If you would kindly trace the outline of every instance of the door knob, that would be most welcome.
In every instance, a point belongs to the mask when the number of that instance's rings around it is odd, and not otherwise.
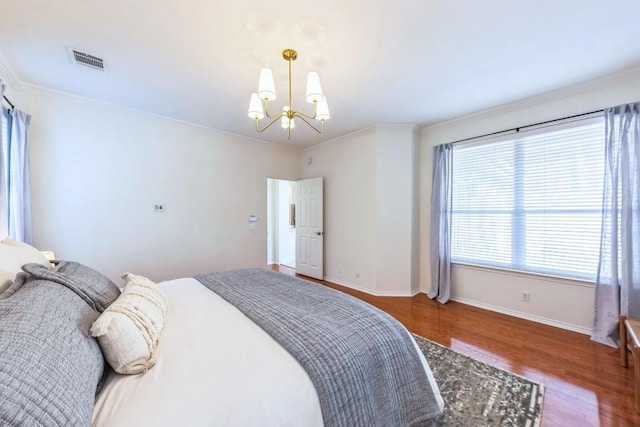
[[[321,236],[323,235],[323,232],[321,231],[319,231],[315,233],[316,235]]]

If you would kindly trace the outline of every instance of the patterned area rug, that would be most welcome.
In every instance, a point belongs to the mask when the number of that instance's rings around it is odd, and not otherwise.
[[[544,392],[543,385],[476,360],[421,337],[414,335],[432,370],[445,403],[444,416],[434,425],[445,426],[515,426],[536,427],[540,425]]]

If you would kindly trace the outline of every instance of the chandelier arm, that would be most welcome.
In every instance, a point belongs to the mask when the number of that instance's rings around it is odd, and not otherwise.
[[[314,111],[313,116],[308,115],[298,111],[294,112],[294,114],[300,117],[305,117],[309,119],[316,119],[317,113],[317,101],[314,101],[313,103],[314,107]]]
[[[321,128],[319,129],[317,128],[311,123],[306,119],[304,115],[301,115],[298,113],[295,115],[300,118],[303,121],[317,132],[319,133],[323,133],[323,130],[324,120],[321,120]]]
[[[316,116],[315,111],[313,116],[310,116],[301,112],[297,111],[294,113],[294,117],[295,116],[303,118],[302,117],[309,119],[316,119]]]
[[[283,113],[280,113],[275,116],[269,116],[270,118],[273,117],[273,120],[264,127],[261,130],[259,127],[259,119],[256,118],[255,121],[256,125],[256,129],[258,132],[262,132],[269,128],[271,126],[282,117]]]
[[[269,113],[268,109],[269,103],[268,99],[265,99],[264,102],[264,112],[266,117],[269,118],[274,118],[274,117],[278,118],[282,116],[282,112],[277,113],[279,114],[274,115]]]

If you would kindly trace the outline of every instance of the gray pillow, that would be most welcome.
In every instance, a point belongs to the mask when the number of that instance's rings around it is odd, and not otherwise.
[[[62,426],[90,426],[97,386],[102,376],[105,362],[97,342],[89,333],[89,329],[98,316],[120,293],[116,285],[103,275],[81,264],[70,262],[61,262],[55,269],[49,270],[39,264],[28,264],[23,267],[24,273],[19,273],[14,283],[0,297],[0,425],[20,426],[31,425]]]

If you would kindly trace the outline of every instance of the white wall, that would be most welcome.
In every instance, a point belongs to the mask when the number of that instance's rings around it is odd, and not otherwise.
[[[266,177],[296,180],[299,176],[300,152],[143,113],[122,109],[29,87],[21,99],[25,102],[24,109],[32,114],[30,147],[34,243],[38,248],[54,250],[59,259],[77,260],[95,268],[114,280],[127,271],[162,280],[218,270],[264,265],[266,260]],[[247,218],[251,214],[258,215],[257,230],[249,230]],[[152,207],[158,201],[166,204],[166,213],[154,213]]]
[[[421,176],[420,180],[421,206],[421,216],[420,285],[423,292],[429,291],[430,283],[429,252],[429,213],[432,175],[432,146],[487,133],[588,112],[616,105],[640,100],[640,68],[621,74],[601,79],[524,101],[423,129],[421,139]],[[452,299],[502,312],[585,333],[590,333],[593,321],[594,285],[527,274],[454,265],[452,275]],[[530,292],[531,300],[528,304],[521,301],[522,290]]]
[[[377,254],[377,293],[383,295],[408,295],[418,290],[418,279],[412,264],[415,260],[413,241],[414,223],[413,219],[414,175],[415,138],[413,126],[379,126],[376,133],[377,151],[377,172],[376,176],[378,253]]]
[[[325,276],[327,280],[377,295],[394,295],[407,296],[418,290],[417,257],[417,247],[414,235],[418,224],[414,217],[417,192],[415,188],[416,142],[415,126],[380,126],[360,132],[305,150],[302,157],[304,178],[323,176],[325,181]],[[307,164],[307,159],[312,159],[311,165]]]
[[[376,193],[376,151],[375,130],[367,130],[316,146],[303,152],[302,157],[302,178],[324,177],[324,214],[325,276],[327,280],[363,290],[376,290],[377,274],[376,258],[377,254]],[[360,270],[360,277],[356,277],[356,270]],[[308,159],[312,159],[312,163],[307,165]]]

